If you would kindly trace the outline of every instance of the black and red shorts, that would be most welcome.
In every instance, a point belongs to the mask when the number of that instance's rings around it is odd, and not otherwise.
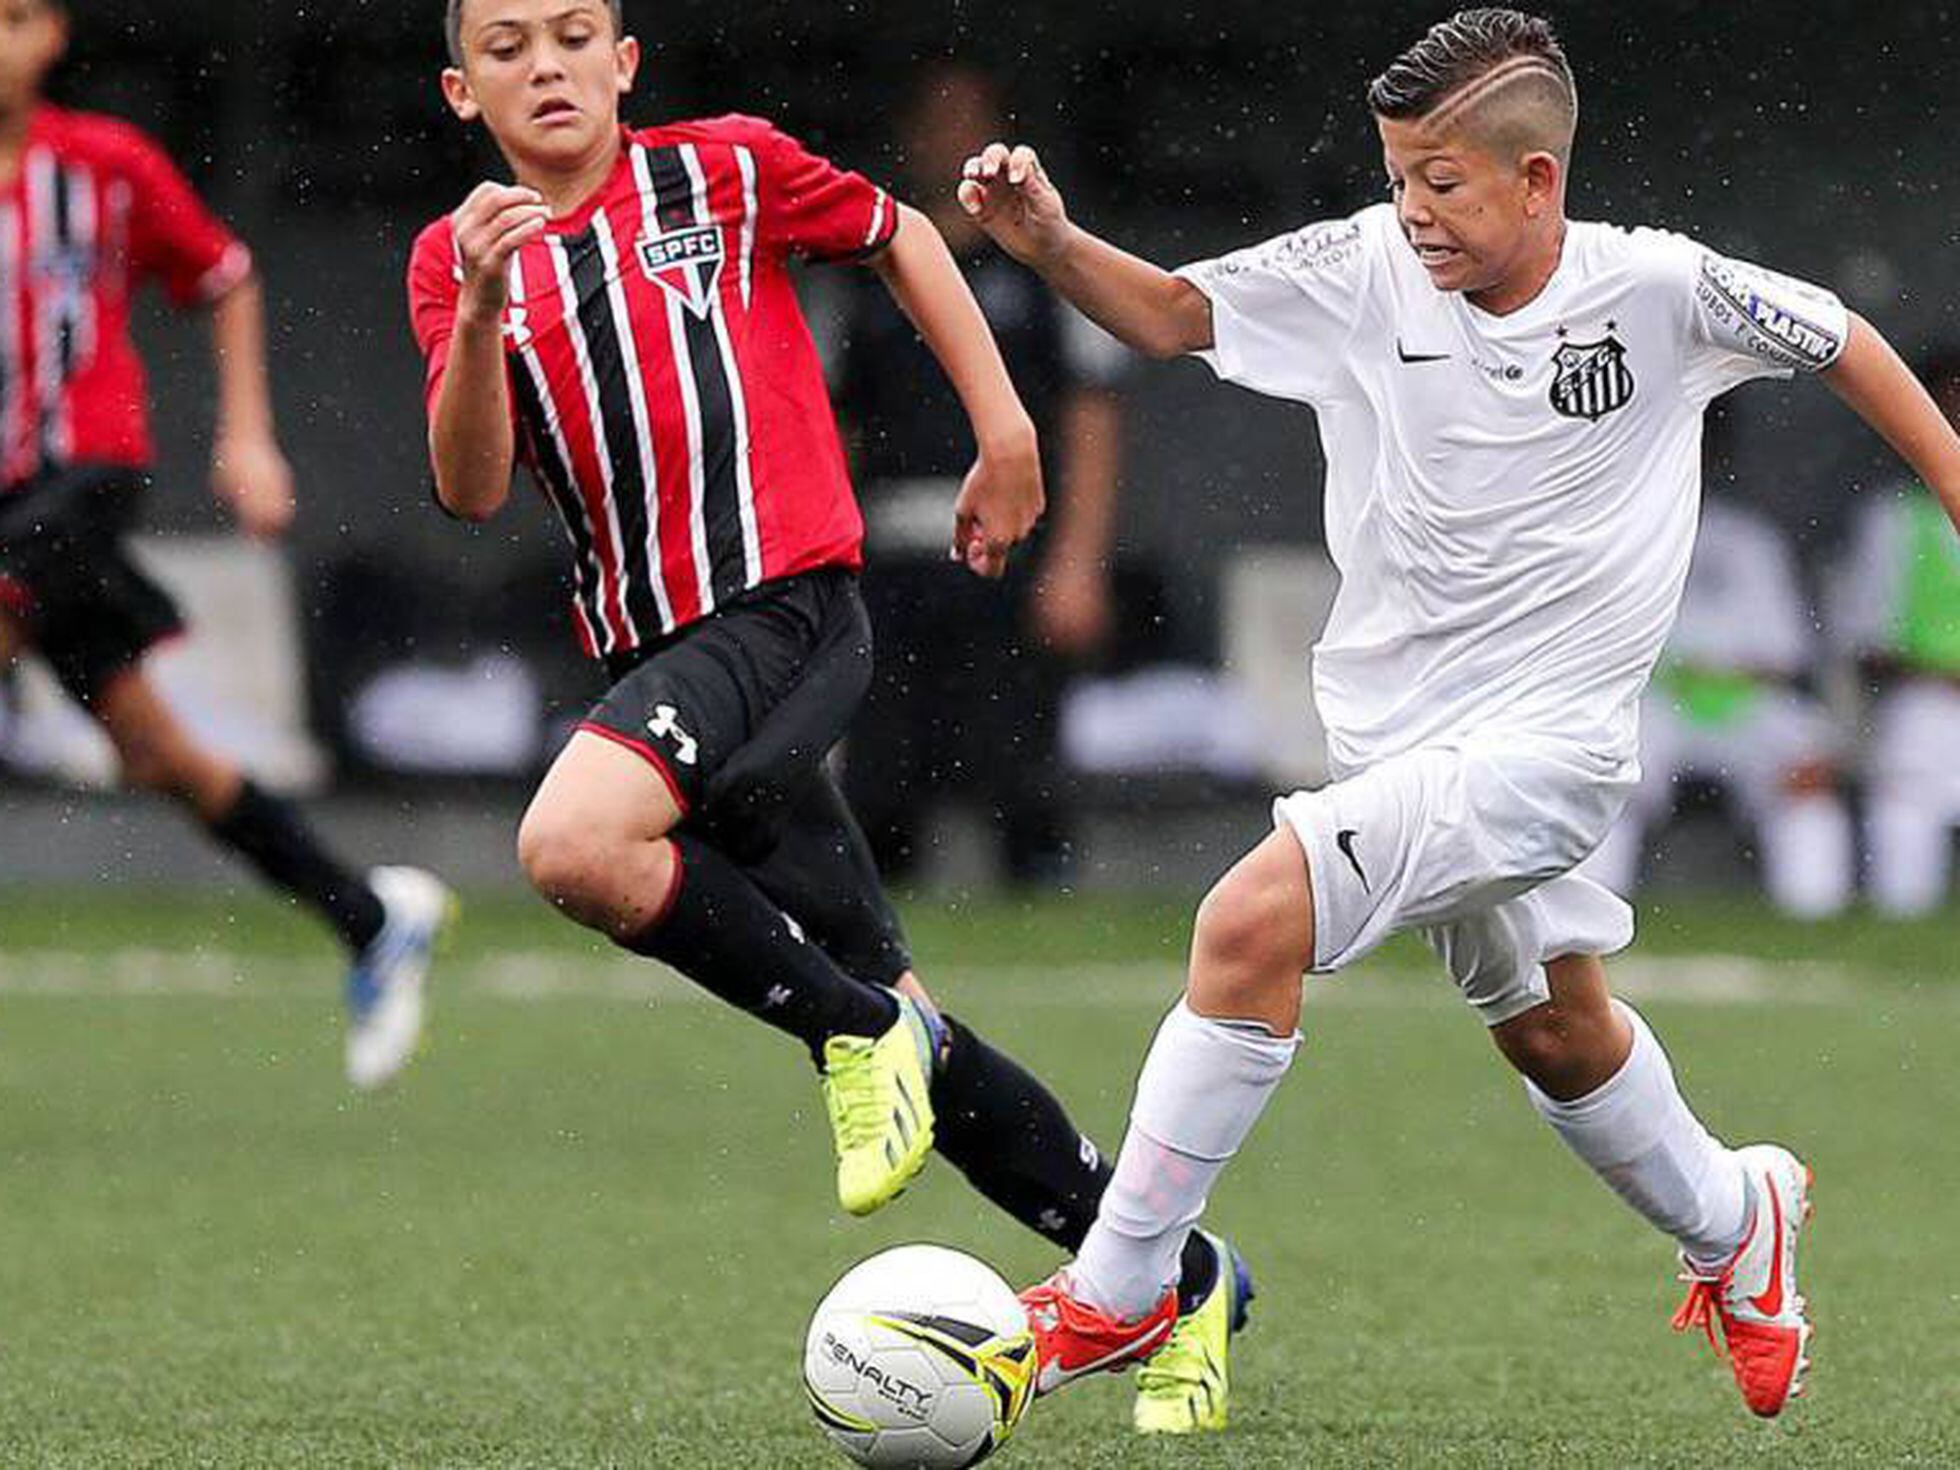
[[[832,567],[762,585],[653,646],[608,663],[616,682],[580,727],[631,749],[648,761],[665,781],[688,822],[738,857],[767,849],[830,750],[843,736],[869,685],[872,666],[871,628],[852,572]]]
[[[182,631],[183,622],[172,597],[132,560],[123,540],[134,524],[149,477],[140,470],[117,466],[81,466],[52,471],[0,493],[0,612],[21,629],[28,643],[46,659],[64,687],[84,704],[92,703],[112,675],[138,664],[153,644]]]

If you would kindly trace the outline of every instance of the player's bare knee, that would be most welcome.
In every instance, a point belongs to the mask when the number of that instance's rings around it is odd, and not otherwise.
[[[532,807],[521,824],[518,839],[518,860],[530,883],[543,897],[581,921],[591,923],[603,906],[603,875],[606,870],[606,845],[600,836],[551,810]]]
[[[1311,957],[1301,955],[1295,935],[1300,916],[1291,912],[1285,895],[1266,886],[1228,876],[1209,891],[1198,912],[1193,938],[1192,997],[1208,1012],[1263,1002],[1279,989],[1296,985]]]

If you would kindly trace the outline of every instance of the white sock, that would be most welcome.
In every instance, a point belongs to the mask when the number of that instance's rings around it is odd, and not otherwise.
[[[1592,1093],[1568,1102],[1555,1101],[1526,1079],[1525,1087],[1535,1107],[1573,1151],[1637,1212],[1666,1234],[1673,1236],[1694,1262],[1711,1265],[1726,1260],[1741,1243],[1748,1223],[1749,1198],[1745,1172],[1736,1155],[1711,1136],[1682,1099],[1666,1054],[1638,1013],[1617,999],[1612,1004],[1634,1029],[1633,1047],[1622,1069]]]
[[[1292,1061],[1300,1036],[1275,1037],[1259,1022],[1216,1020],[1199,1016],[1181,999],[1161,1023],[1139,1076],[1129,1129],[1095,1222],[1069,1270],[1072,1289],[1081,1300],[1120,1319],[1132,1320],[1148,1313],[1177,1278],[1179,1259],[1187,1234],[1202,1215],[1212,1183],[1239,1148]]]

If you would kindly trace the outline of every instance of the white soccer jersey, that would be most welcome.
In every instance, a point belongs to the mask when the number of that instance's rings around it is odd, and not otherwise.
[[[1314,659],[1315,692],[1337,768],[1351,772],[1410,749],[1503,730],[1578,744],[1597,757],[1630,761],[1635,753],[1638,698],[1671,625],[1689,562],[1697,516],[1702,412],[1715,396],[1751,378],[1828,367],[1847,340],[1848,313],[1830,292],[1714,254],[1675,234],[1572,222],[1555,275],[1530,304],[1499,318],[1431,285],[1388,204],[1318,225],[1180,271],[1212,300],[1215,349],[1202,355],[1224,379],[1316,409],[1326,460],[1326,539],[1343,583]]]

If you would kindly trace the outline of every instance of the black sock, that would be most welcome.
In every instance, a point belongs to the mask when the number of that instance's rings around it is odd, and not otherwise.
[[[932,1083],[936,1149],[959,1169],[980,1193],[1025,1225],[1072,1252],[1081,1245],[1112,1172],[1111,1162],[1073,1125],[1061,1103],[1031,1073],[949,1015],[944,1017],[952,1043]]]
[[[1059,1100],[1030,1072],[950,1016],[944,1018],[951,1035],[951,1048],[934,1078],[935,1148],[964,1174],[977,1191],[1025,1225],[1072,1252],[1080,1248],[1113,1172],[1113,1165],[1071,1121]],[[1181,1310],[1188,1310],[1207,1297],[1217,1277],[1217,1255],[1194,1230],[1184,1246],[1179,1291]]]
[[[1177,1288],[1180,1315],[1187,1314],[1205,1301],[1216,1284],[1220,1265],[1218,1254],[1194,1229],[1186,1238],[1180,1261],[1181,1270]]]
[[[386,919],[383,906],[364,878],[354,873],[328,853],[294,806],[269,794],[247,780],[228,814],[207,824],[212,836],[249,861],[267,880],[316,910],[336,931],[351,951],[358,953],[379,933]]]
[[[820,1065],[824,1041],[832,1035],[876,1036],[889,1029],[898,1011],[892,993],[849,977],[726,856],[690,833],[671,836],[681,866],[675,893],[665,913],[640,936],[623,947],[667,963],[721,999],[802,1040]]]

